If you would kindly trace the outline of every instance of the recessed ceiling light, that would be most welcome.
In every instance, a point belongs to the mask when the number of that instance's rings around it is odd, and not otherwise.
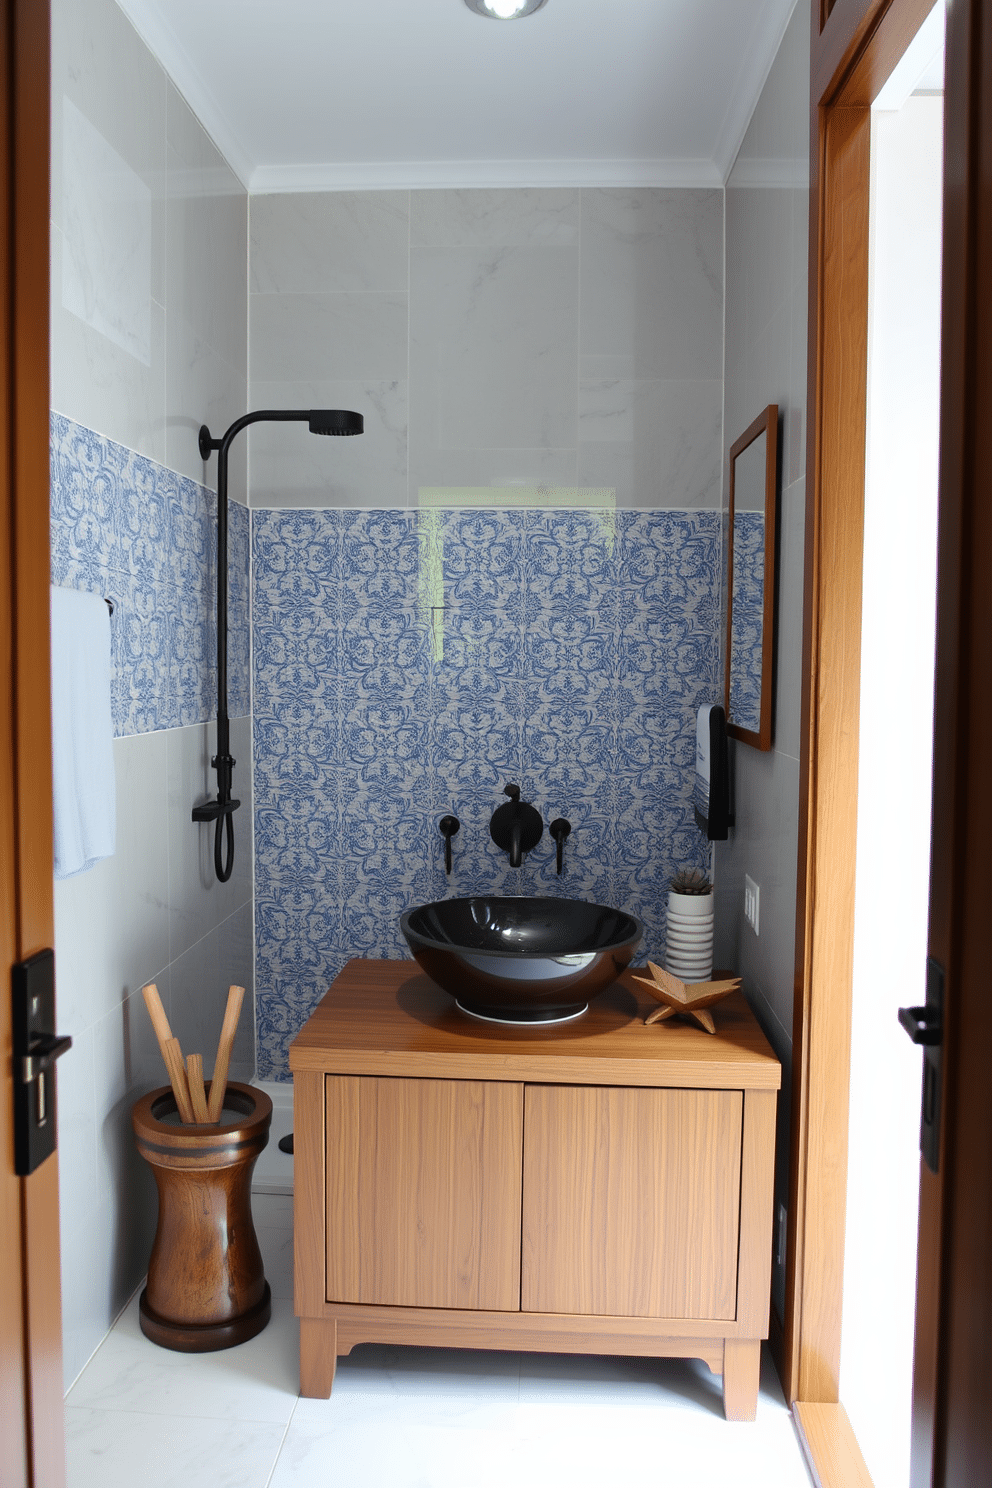
[[[504,21],[522,18],[535,12],[545,4],[547,0],[464,0],[469,9],[484,17]]]

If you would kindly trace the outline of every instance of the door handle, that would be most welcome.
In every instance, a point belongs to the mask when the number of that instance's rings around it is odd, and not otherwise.
[[[899,1022],[914,1043],[924,1048],[923,1086],[921,1101],[921,1125],[920,1146],[924,1161],[933,1173],[938,1172],[942,1081],[942,1064],[944,973],[942,966],[932,957],[927,962],[927,1000],[923,1006],[901,1007],[897,1010]]]
[[[898,1008],[898,1020],[914,1043],[925,1046],[938,1045],[942,1042],[942,1021],[940,1009],[931,1004],[921,1006]]]
[[[14,966],[12,970],[12,1026],[15,1081],[14,1098],[15,1171],[22,1176],[28,1176],[55,1151],[57,1139],[55,1062],[73,1045],[70,1037],[57,1035],[54,1030],[55,1004],[54,953],[48,948]]]
[[[33,1083],[40,1073],[52,1067],[56,1060],[72,1047],[72,1038],[68,1036],[59,1037],[52,1034],[46,1034],[32,1041],[29,1053],[22,1058],[22,1079],[25,1084]]]

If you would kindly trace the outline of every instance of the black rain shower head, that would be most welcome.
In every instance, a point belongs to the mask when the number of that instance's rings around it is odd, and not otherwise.
[[[197,442],[204,463],[215,450],[218,454],[217,484],[217,751],[212,760],[217,776],[218,793],[215,801],[197,803],[192,810],[193,822],[215,821],[214,854],[215,871],[219,883],[228,881],[233,870],[234,856],[233,813],[241,803],[232,797],[233,770],[236,763],[230,753],[230,731],[227,702],[228,485],[228,457],[231,443],[239,432],[257,422],[308,422],[311,433],[323,435],[350,436],[364,433],[364,417],[355,411],[322,409],[300,410],[255,410],[234,421],[220,438],[214,438],[206,424],[200,427]]]
[[[321,435],[348,436],[358,435],[364,433],[364,420],[361,414],[347,410],[313,409],[309,411],[309,429],[311,433]]]

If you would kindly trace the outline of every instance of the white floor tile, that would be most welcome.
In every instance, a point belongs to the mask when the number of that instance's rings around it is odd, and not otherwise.
[[[264,1272],[270,1287],[273,1299],[293,1300],[293,1283],[294,1261],[292,1228],[272,1228],[259,1225],[256,1219],[256,1233],[263,1261]]]
[[[282,1425],[68,1406],[66,1412],[67,1488],[172,1488],[266,1488],[286,1430]]]
[[[290,1301],[279,1300],[266,1332],[239,1348],[200,1356],[157,1349],[140,1334],[134,1302],[77,1381],[67,1401],[69,1488],[311,1488],[506,1488],[558,1488],[798,1488],[809,1488],[808,1476],[767,1350],[756,1422],[730,1424],[723,1417],[720,1381],[700,1362],[600,1356],[571,1356],[361,1345],[340,1360],[330,1401],[298,1400],[298,1332]]]
[[[212,1417],[234,1421],[268,1422],[285,1426],[293,1411],[299,1391],[299,1328],[289,1301],[274,1302],[271,1322],[259,1336],[234,1348],[203,1354],[180,1353],[159,1347],[140,1333],[137,1298],[133,1300],[67,1396],[67,1406],[171,1416]]]

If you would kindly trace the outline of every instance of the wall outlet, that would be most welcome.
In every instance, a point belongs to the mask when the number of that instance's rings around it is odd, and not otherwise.
[[[778,1205],[776,1232],[776,1266],[781,1267],[785,1264],[787,1241],[787,1209],[783,1203]]]
[[[745,876],[744,903],[745,920],[751,925],[756,937],[759,933],[759,922],[760,888],[749,876]]]

